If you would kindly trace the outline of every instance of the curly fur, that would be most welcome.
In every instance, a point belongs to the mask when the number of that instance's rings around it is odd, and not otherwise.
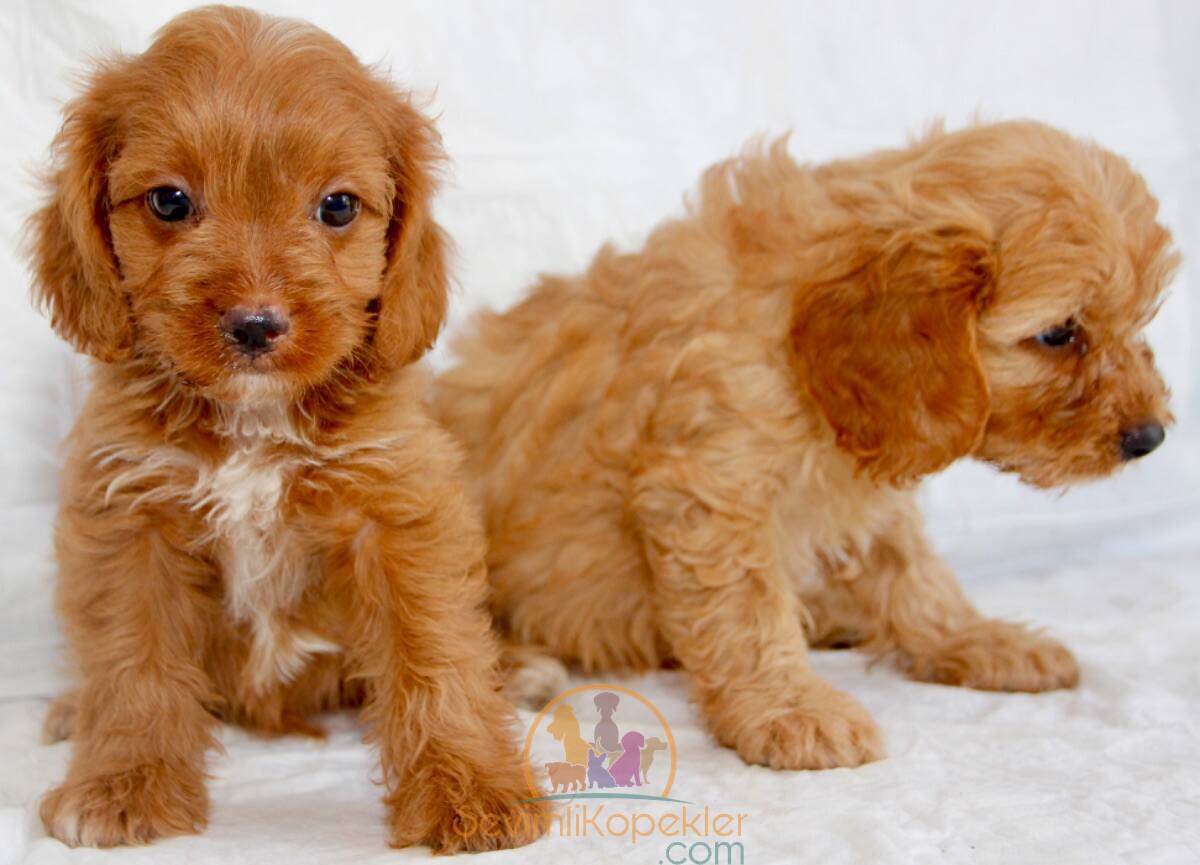
[[[469,450],[469,471],[485,511],[496,613],[513,638],[595,670],[638,670],[679,661],[717,738],[751,762],[792,769],[857,765],[883,754],[881,733],[859,703],[815,676],[806,659],[806,644],[856,644],[894,659],[916,679],[990,689],[1036,691],[1075,685],[1079,673],[1070,652],[1050,638],[976,613],[924,535],[912,489],[920,479],[967,455],[988,461],[1038,486],[1057,486],[1107,474],[1121,465],[1120,435],[1129,424],[1169,420],[1165,390],[1141,335],[1177,262],[1144,181],[1118,156],[1037,123],[1015,122],[931,134],[902,149],[820,166],[795,164],[781,142],[709,169],[686,216],[659,226],[640,250],[625,255],[605,247],[581,277],[546,277],[509,313],[483,315],[457,346],[460,362],[438,382],[437,411]],[[1081,327],[1075,344],[1051,350],[1034,337],[1071,319]]]
[[[72,736],[75,750],[65,782],[45,797],[40,811],[48,833],[71,845],[111,846],[200,830],[206,822],[205,759],[219,718],[268,732],[321,734],[305,718],[328,708],[360,705],[380,754],[392,844],[429,844],[437,853],[514,846],[540,835],[544,806],[529,803],[496,668],[497,650],[485,608],[484,537],[461,480],[460,449],[425,413],[423,376],[411,365],[436,338],[446,306],[445,240],[429,214],[440,138],[407,97],[358,63],[344,46],[312,26],[212,6],[167,24],[145,54],[105,61],[66,111],[47,203],[31,220],[31,248],[38,295],[60,335],[98,359],[94,387],[70,441],[57,529],[58,604],[82,682],[47,717],[47,736]],[[273,353],[254,359],[241,356],[218,333],[217,319],[231,305],[269,303],[287,311],[292,327]],[[200,217],[178,226],[156,221],[144,202],[147,190],[166,184],[187,187]],[[330,187],[359,195],[363,212],[348,228],[334,232],[311,217]]]

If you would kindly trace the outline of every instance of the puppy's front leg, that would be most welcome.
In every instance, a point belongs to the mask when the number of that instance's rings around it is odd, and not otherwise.
[[[200,661],[207,623],[216,605],[208,566],[182,551],[188,536],[167,514],[139,515],[67,506],[61,513],[57,540],[60,572],[59,604],[82,676],[72,721],[73,755],[65,782],[44,797],[39,811],[47,832],[67,844],[103,847],[147,842],[157,837],[198,832],[206,823],[205,750],[212,745],[215,720],[203,706],[210,687]]]
[[[526,844],[545,833],[547,805],[521,801],[534,795],[527,786],[514,740],[512,707],[500,696],[495,641],[483,606],[486,595],[483,537],[466,505],[463,488],[448,482],[413,493],[410,481],[397,486],[373,488],[349,506],[359,515],[350,522],[334,564],[334,576],[351,607],[353,655],[369,689],[365,713],[379,747],[394,847],[425,844],[438,853],[500,849]]]
[[[1016,624],[982,617],[968,602],[949,567],[936,555],[925,537],[920,517],[914,506],[900,512],[887,530],[875,538],[861,572],[843,585],[856,595],[878,649],[897,651],[901,663],[915,679],[987,690],[1036,692],[1076,686],[1079,674],[1076,662],[1069,650],[1057,641]]]
[[[701,448],[693,446],[685,460],[666,460],[653,466],[638,478],[635,504],[653,573],[658,623],[672,651],[690,675],[703,710],[717,741],[735,749],[745,761],[778,769],[816,769],[857,766],[883,755],[882,737],[873,721],[856,700],[825,682],[809,666],[799,600],[775,563],[769,535],[768,479],[741,475],[742,465],[725,457],[701,463]]]

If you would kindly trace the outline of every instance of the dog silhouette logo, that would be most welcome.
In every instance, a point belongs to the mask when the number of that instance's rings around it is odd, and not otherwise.
[[[533,797],[557,799],[589,798],[668,799],[677,770],[677,754],[672,731],[663,713],[642,694],[620,685],[600,684],[575,687],[556,696],[537,714],[527,733],[524,750],[524,772]],[[544,772],[550,788],[549,796],[539,797],[536,780]]]
[[[749,814],[671,796],[678,765],[675,737],[663,713],[645,696],[623,685],[591,684],[569,689],[551,699],[531,721],[524,740],[523,769],[530,801],[555,800],[544,816],[548,830],[562,839],[624,839],[631,845],[659,842],[659,863],[703,862],[712,865],[731,865],[747,861],[744,839]]]
[[[584,767],[588,764],[587,755],[588,743],[583,739],[580,733],[580,725],[570,704],[562,703],[555,708],[554,718],[548,729],[552,736],[562,744],[564,752],[564,762]]]
[[[593,741],[599,744],[607,751],[614,751],[619,749],[619,728],[613,719],[613,715],[619,705],[620,699],[619,695],[607,691],[596,694],[593,698],[593,704],[602,719],[595,724]]]

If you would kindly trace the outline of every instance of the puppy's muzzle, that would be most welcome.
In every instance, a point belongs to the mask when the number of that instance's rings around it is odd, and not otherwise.
[[[241,353],[254,357],[264,354],[274,349],[280,340],[288,332],[289,322],[283,311],[273,307],[266,307],[255,309],[244,307],[234,307],[222,315],[220,321],[220,329],[226,340]]]
[[[1163,425],[1157,422],[1147,422],[1122,431],[1120,441],[1120,448],[1123,459],[1128,460],[1138,459],[1152,452],[1160,446],[1165,438],[1165,431]]]

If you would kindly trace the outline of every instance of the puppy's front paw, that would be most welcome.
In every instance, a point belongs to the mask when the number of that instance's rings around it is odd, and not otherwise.
[[[389,843],[396,848],[420,844],[430,847],[435,854],[451,854],[459,852],[478,852],[519,847],[531,843],[545,833],[549,824],[549,802],[526,802],[531,795],[517,768],[511,781],[434,775],[413,783],[389,798],[391,833]]]
[[[764,765],[774,769],[798,770],[855,767],[881,758],[884,754],[883,740],[879,729],[860,703],[848,695],[822,683],[792,695],[786,701],[757,706],[742,701],[737,708],[740,717],[714,721],[714,731],[719,741],[735,749],[747,763]]]
[[[163,763],[149,763],[121,770],[78,779],[70,779],[46,795],[40,807],[40,815],[47,832],[69,846],[109,847],[130,844],[143,844],[160,837],[197,833],[206,826],[207,798],[201,774],[171,771]]]
[[[911,676],[917,680],[984,690],[1038,692],[1077,686],[1079,676],[1078,665],[1071,652],[1059,642],[1011,623],[992,621],[985,621],[957,633],[929,653],[910,656]]]

